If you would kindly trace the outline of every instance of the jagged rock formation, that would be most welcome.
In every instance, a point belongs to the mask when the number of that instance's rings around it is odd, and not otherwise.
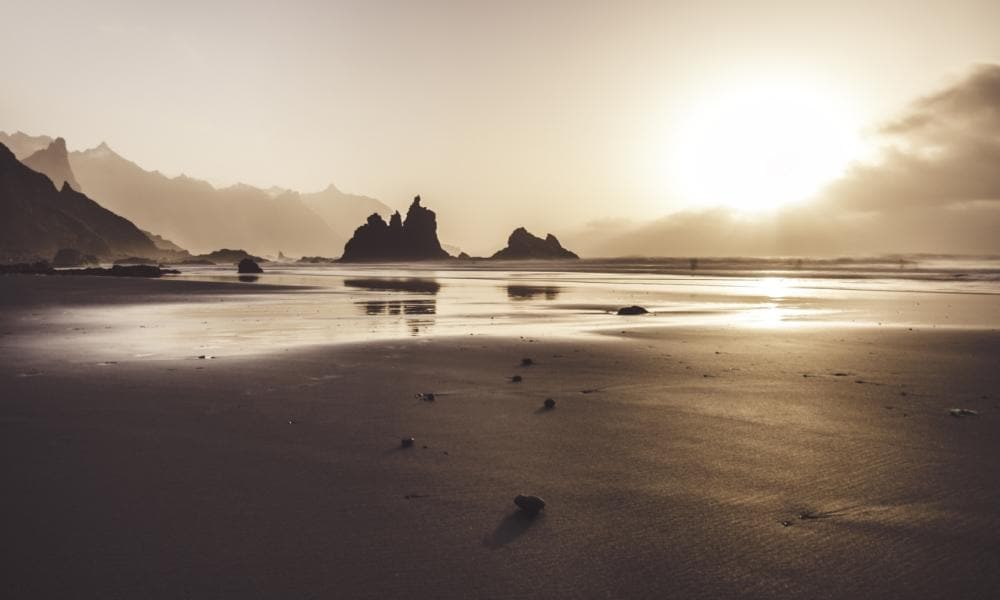
[[[507,247],[494,254],[491,259],[516,260],[559,259],[579,259],[576,254],[562,247],[554,235],[548,234],[544,240],[529,233],[525,228],[521,227],[513,231],[509,237]]]
[[[49,259],[60,249],[71,248],[97,257],[112,258],[124,256],[157,256],[157,250],[153,243],[130,221],[104,208],[85,195],[74,190],[66,183],[58,190],[48,177],[19,162],[6,146],[0,145],[0,256],[8,258],[35,257]]]
[[[434,212],[420,205],[420,197],[416,196],[408,210],[405,222],[397,211],[391,216],[388,225],[377,212],[368,217],[367,222],[356,230],[353,237],[346,243],[341,260],[347,262],[374,261],[413,261],[446,259],[450,257],[447,252],[443,250],[437,237],[436,216]]]
[[[32,154],[21,161],[30,168],[47,176],[57,188],[61,188],[65,182],[74,190],[82,191],[80,185],[75,178],[69,162],[65,139],[58,137],[49,146]]]

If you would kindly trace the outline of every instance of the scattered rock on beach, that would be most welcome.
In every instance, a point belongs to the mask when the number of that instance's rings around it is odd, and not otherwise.
[[[244,274],[247,273],[263,273],[262,268],[252,259],[248,257],[241,260],[238,265],[238,273]]]
[[[534,364],[533,359],[529,358],[522,358],[521,361],[521,366],[531,366]]]
[[[421,393],[418,393],[416,396],[418,399],[426,402],[434,402],[436,398],[434,392],[425,392]]]
[[[626,316],[647,314],[649,311],[643,307],[635,305],[621,308],[617,311],[618,315]]]
[[[952,416],[958,418],[970,416],[978,416],[979,412],[971,409],[963,408],[953,408],[948,411]]]
[[[523,381],[523,379],[521,375],[515,375],[511,377],[511,382],[514,383],[519,383]]]
[[[413,446],[415,441],[413,437],[405,437],[401,439],[401,447],[404,448],[408,448]]]
[[[550,398],[547,398],[544,402],[544,406],[546,409],[550,409],[550,410],[554,408],[556,404],[554,399]]]
[[[515,497],[514,502],[520,509],[531,515],[535,515],[545,508],[546,503],[541,497],[530,495],[519,495]]]

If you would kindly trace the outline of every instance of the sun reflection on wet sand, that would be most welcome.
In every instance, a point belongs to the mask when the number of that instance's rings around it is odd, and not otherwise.
[[[578,273],[364,269],[285,268],[270,271],[249,285],[276,284],[304,286],[277,291],[209,297],[203,301],[129,305],[76,307],[46,315],[50,322],[67,332],[58,343],[104,360],[124,356],[158,358],[196,357],[203,354],[236,355],[267,353],[295,347],[423,336],[605,337],[635,328],[691,326],[777,328],[809,326],[911,324],[960,326],[964,312],[950,308],[960,302],[979,311],[976,323],[990,322],[981,314],[985,306],[995,311],[995,295],[941,294],[938,289],[919,292],[887,286],[883,289],[844,289],[843,283],[766,276],[754,278],[683,277]],[[182,279],[213,281],[237,278],[208,269],[187,273]],[[617,316],[618,307],[642,305],[650,314],[632,317]],[[53,338],[38,336],[26,343],[50,348]]]

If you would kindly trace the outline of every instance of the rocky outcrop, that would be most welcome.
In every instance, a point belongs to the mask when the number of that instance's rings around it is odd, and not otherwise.
[[[49,146],[30,155],[21,161],[35,171],[45,174],[57,188],[61,188],[65,182],[75,191],[82,191],[80,185],[77,181],[70,166],[65,140],[60,137],[53,140]]]
[[[72,248],[63,248],[58,251],[52,260],[52,266],[56,268],[66,268],[86,266],[91,265],[95,266],[99,265],[99,261],[96,256],[84,254],[77,250]]]
[[[170,274],[179,274],[180,271],[148,265],[134,265],[128,266],[116,265],[109,269],[98,267],[75,269],[67,269],[55,270],[49,263],[43,261],[35,263],[0,264],[0,274],[7,275],[77,275],[156,278]]]
[[[345,262],[372,262],[440,260],[450,258],[449,254],[442,248],[437,236],[436,216],[434,212],[422,206],[420,197],[416,196],[409,208],[404,222],[398,211],[393,214],[388,224],[377,212],[369,216],[366,223],[355,230],[354,235],[346,244],[341,260]]]
[[[537,237],[528,232],[525,228],[521,227],[513,231],[509,237],[507,247],[494,254],[491,258],[504,260],[571,259],[579,259],[576,254],[563,248],[555,236],[549,233],[544,240]]]
[[[249,258],[245,258],[238,263],[238,273],[243,274],[254,274],[263,273],[263,269],[253,260]]]
[[[85,195],[76,191],[67,183],[58,190],[49,178],[18,161],[9,149],[0,144],[0,256],[36,256],[40,258],[51,258],[59,249],[70,248],[101,258],[114,258],[131,255],[140,256],[157,256],[157,250],[153,243],[130,221],[106,209]]]
[[[225,248],[208,253],[196,256],[192,260],[208,261],[202,264],[236,264],[248,258],[256,263],[268,262],[267,259],[257,256],[252,255],[241,249],[233,250]],[[188,262],[188,264],[197,264],[192,262]]]

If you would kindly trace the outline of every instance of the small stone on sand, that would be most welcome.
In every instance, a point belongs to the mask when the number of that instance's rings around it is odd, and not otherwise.
[[[538,514],[545,507],[546,503],[542,498],[531,495],[519,495],[515,497],[514,502],[519,508],[529,514],[534,515]]]
[[[515,375],[511,377],[511,381],[514,383],[519,383],[523,380],[522,376],[518,375]]]
[[[979,413],[975,410],[963,408],[954,408],[949,410],[949,412],[952,416],[957,418],[969,416],[978,416]]]
[[[555,400],[551,398],[547,398],[544,402],[544,407],[547,409],[553,409],[555,406]]]
[[[405,448],[412,447],[414,444],[414,438],[412,437],[401,438],[401,447]]]
[[[618,315],[626,316],[647,314],[648,310],[640,306],[635,305],[621,308],[617,311]]]

